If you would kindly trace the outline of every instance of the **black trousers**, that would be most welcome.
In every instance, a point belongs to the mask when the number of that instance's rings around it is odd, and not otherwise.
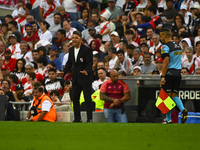
[[[85,101],[86,105],[87,116],[87,120],[93,119],[92,118],[92,106],[91,91],[92,83],[88,83],[84,85],[81,85],[77,83],[73,83],[75,84],[72,84],[72,98],[74,110],[74,116],[75,120],[81,120],[80,109],[80,100],[79,102],[81,91],[83,91]]]

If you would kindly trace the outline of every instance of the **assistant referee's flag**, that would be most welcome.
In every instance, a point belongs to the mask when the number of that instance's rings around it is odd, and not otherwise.
[[[157,108],[161,110],[160,111],[164,114],[168,113],[169,111],[173,109],[176,105],[176,103],[169,97],[165,91],[161,88],[160,92],[155,105],[156,105]]]

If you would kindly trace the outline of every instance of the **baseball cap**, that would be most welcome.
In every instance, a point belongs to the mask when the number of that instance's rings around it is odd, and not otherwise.
[[[92,30],[95,31],[97,30],[93,27],[90,27],[88,31]]]
[[[1,68],[1,70],[6,70],[11,69],[6,65],[2,65]]]
[[[50,48],[53,50],[57,51],[58,53],[58,49],[56,45],[54,45]]]
[[[108,2],[115,2],[115,0],[108,0]]]
[[[156,62],[163,62],[163,59],[162,58],[158,58],[157,57]]]
[[[15,34],[11,34],[9,37],[9,38],[12,37],[16,38],[17,39],[16,35]]]
[[[187,10],[187,6],[185,5],[181,5],[180,9],[182,9]]]
[[[112,35],[119,36],[119,34],[115,31],[114,31],[110,34]]]
[[[200,5],[198,4],[193,4],[195,5],[191,8],[194,9],[200,9]]]
[[[16,87],[16,90],[24,90],[23,86],[20,84],[19,83]]]
[[[133,69],[134,72],[135,69],[139,69],[141,72],[141,67],[137,66],[136,65]]]
[[[11,53],[11,50],[7,48],[4,50],[4,53],[8,52]]]

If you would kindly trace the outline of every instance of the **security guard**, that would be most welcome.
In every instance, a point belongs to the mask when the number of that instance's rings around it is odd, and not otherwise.
[[[33,89],[34,97],[33,101],[27,115],[26,121],[29,121],[30,117],[33,116],[31,120],[32,121],[42,121],[55,122],[56,120],[56,116],[55,107],[51,99],[43,92],[43,88],[41,87],[35,87],[37,88]]]

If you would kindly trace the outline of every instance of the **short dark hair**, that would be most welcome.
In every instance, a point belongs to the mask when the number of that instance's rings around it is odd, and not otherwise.
[[[94,39],[97,39],[98,38],[102,40],[102,35],[100,34],[96,34],[94,37]]]
[[[14,21],[11,21],[7,24],[12,24],[13,26],[17,28],[17,22],[13,20]]]
[[[145,38],[147,41],[147,36],[146,35],[142,35],[141,34],[140,39]]]
[[[133,49],[137,48],[132,44],[131,44],[127,46],[127,49],[135,50]]]
[[[57,67],[55,63],[53,62],[49,62],[47,65],[49,64],[53,66],[53,68],[56,68],[57,70]]]
[[[50,92],[50,96],[52,96],[54,94],[59,97],[60,94],[59,93],[57,90],[54,90]]]
[[[129,34],[134,35],[133,31],[129,29],[128,28],[125,32],[125,34]]]
[[[20,0],[16,3],[22,3],[24,6],[24,1]]]
[[[128,46],[128,42],[125,40],[120,41],[124,44],[122,45],[127,47]]]
[[[147,27],[146,32],[148,29],[152,29],[154,32],[154,28],[152,26],[148,26],[150,27]]]
[[[189,38],[190,37],[188,32],[182,32],[180,35],[180,37],[185,38]]]
[[[151,19],[151,18],[145,15],[144,14],[141,18],[142,21],[145,22],[145,23],[150,21]]]
[[[74,31],[73,34],[75,34],[79,36],[81,39],[82,37],[82,36],[81,32],[77,31]]]
[[[121,54],[120,53],[124,55],[124,51],[123,50],[119,50],[118,49],[117,54]]]
[[[26,5],[26,9],[27,7],[29,11],[30,10],[32,9],[32,4],[31,3],[27,3]]]
[[[56,74],[56,69],[52,68],[50,68],[48,72],[55,72]]]
[[[37,49],[33,50],[32,49],[32,53],[36,52],[39,53],[39,50]]]
[[[7,79],[3,79],[1,82],[1,86],[4,81],[8,82],[9,88],[10,86],[10,81]]]
[[[70,83],[70,81],[65,81],[64,86],[67,85],[71,84]]]
[[[107,50],[113,53],[116,54],[117,51],[115,47],[112,47]]]
[[[63,36],[64,34],[66,38],[66,31],[64,29],[60,29],[56,32],[60,32]]]
[[[16,78],[17,77],[13,74],[9,74],[8,77],[14,81]]]
[[[154,13],[155,15],[157,11],[157,10],[155,6],[151,6],[146,10],[150,10],[149,11]]]
[[[41,63],[45,66],[47,66],[48,62],[46,58],[47,57],[40,57],[37,61],[37,63]]]
[[[182,67],[182,69],[186,69],[187,72],[189,72],[189,69],[186,67]]]
[[[97,71],[98,72],[100,70],[104,70],[106,72],[105,68],[101,67],[102,68],[98,68]]]
[[[152,55],[148,52],[146,52],[142,55],[144,56],[147,55],[151,56]]]
[[[34,72],[31,72],[26,74],[29,75],[32,79],[33,81],[35,79],[36,75]]]
[[[71,21],[67,19],[65,19],[61,22],[61,26],[63,29],[63,24],[65,21],[70,24]]]
[[[45,21],[40,22],[43,23],[45,26],[46,24],[46,29],[48,30],[50,26],[51,25],[47,22]]]
[[[54,16],[59,15],[61,18],[62,20],[62,15],[59,13],[55,13]]]
[[[171,2],[174,3],[173,0],[166,0],[166,4],[167,2]]]
[[[130,26],[130,29],[134,29],[136,32],[138,30],[137,26]]]
[[[37,63],[33,61],[30,62],[34,65],[34,69],[38,69]]]
[[[173,38],[173,37],[177,37],[179,40],[180,36],[176,33],[172,35],[172,40]]]
[[[13,19],[12,15],[9,15],[9,14],[4,17],[7,18],[14,20]]]
[[[40,86],[36,86],[34,89],[34,90],[38,90],[40,92],[44,92],[44,91],[43,87]]]

